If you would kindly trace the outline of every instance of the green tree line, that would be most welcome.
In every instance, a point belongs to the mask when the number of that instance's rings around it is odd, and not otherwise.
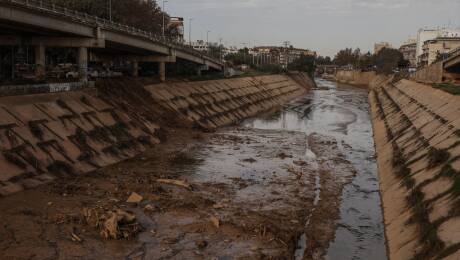
[[[153,32],[159,34],[162,32],[163,16],[163,12],[158,4],[156,0],[47,0],[51,3],[71,9],[108,19],[111,13],[112,20],[119,23],[125,24],[144,30]],[[166,35],[176,35],[175,28],[166,28]],[[166,24],[168,24],[170,17],[166,12],[165,15]]]

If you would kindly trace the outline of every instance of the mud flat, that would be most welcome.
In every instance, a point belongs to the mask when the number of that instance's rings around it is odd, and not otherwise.
[[[342,154],[341,160],[347,161],[348,170],[343,170],[332,161],[326,161],[318,160],[316,167],[321,166],[334,169],[332,175],[337,182],[322,183],[322,176],[326,176],[331,173],[322,173],[317,175],[317,182],[319,186],[317,203],[313,205],[312,214],[307,222],[304,235],[299,238],[296,259],[371,259],[386,259],[385,241],[377,172],[376,165],[372,126],[369,114],[369,107],[367,103],[368,91],[364,89],[323,80],[317,80],[317,87],[301,98],[285,106],[281,112],[263,119],[248,120],[244,126],[260,129],[276,129],[301,132],[310,135],[318,133],[331,139],[337,146],[337,151]],[[306,157],[314,157],[313,148],[307,146]],[[342,177],[341,172],[345,173],[346,178]],[[332,145],[325,143],[321,146]],[[350,176],[349,170],[353,172]],[[329,225],[324,224],[329,221]]]
[[[460,259],[460,236],[458,231],[460,223],[459,205],[460,133],[460,121],[458,116],[460,111],[460,98],[425,85],[406,80],[396,81],[390,78],[375,85],[369,96],[371,106],[380,180],[385,222],[385,230],[388,242],[389,259]]]
[[[298,239],[306,230],[305,224],[311,220],[308,229],[317,236],[308,247],[320,256],[329,237],[333,236],[342,186],[354,175],[353,168],[339,151],[335,140],[318,134],[313,134],[308,137],[303,133],[286,131],[228,128],[212,134],[186,130],[171,132],[170,141],[147,150],[139,157],[97,171],[90,175],[59,178],[54,182],[4,198],[0,201],[1,221],[5,224],[0,227],[2,255],[7,258],[67,259],[71,258],[132,259],[199,259],[211,257],[258,259],[269,258],[293,258],[296,250]],[[105,239],[110,214],[121,210],[136,217],[134,222],[117,222],[116,239]],[[143,198],[137,203],[126,203],[133,191]],[[315,153],[314,157],[305,156],[307,146]],[[169,184],[159,180],[173,180],[182,185]],[[99,222],[90,221],[94,216]]]

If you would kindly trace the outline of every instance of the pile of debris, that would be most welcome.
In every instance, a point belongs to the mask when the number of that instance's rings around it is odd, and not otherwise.
[[[106,239],[133,239],[136,235],[142,231],[141,225],[137,222],[135,214],[129,211],[126,211],[118,208],[110,211],[105,211],[101,208],[92,208],[94,209],[85,208],[82,213],[87,224],[98,229],[102,237]]]

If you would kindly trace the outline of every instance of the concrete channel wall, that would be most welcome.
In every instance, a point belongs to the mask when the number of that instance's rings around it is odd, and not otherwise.
[[[336,73],[335,77],[338,82],[352,85],[363,86],[369,86],[372,80],[377,76],[375,72],[373,71],[369,72],[365,72],[352,70],[340,70]]]
[[[460,193],[460,96],[454,96],[426,85],[407,80],[395,81],[391,78],[374,80],[369,97],[374,130],[374,135],[377,154],[380,185],[384,212],[385,228],[390,259],[460,259],[460,201],[459,197]]]
[[[146,86],[133,82],[111,82],[98,89],[98,94],[93,91],[77,91],[4,97],[0,97],[0,197],[51,181],[57,177],[85,173],[107,166],[138,155],[150,146],[160,142],[161,132],[160,114],[164,111],[168,111],[171,120],[176,117],[185,119],[204,128],[213,128],[233,123],[280,105],[304,93],[307,89],[297,83],[288,76],[280,75],[254,77],[200,82],[171,83]]]
[[[165,84],[146,86],[146,89],[151,92],[154,99],[164,107],[175,111],[182,117],[204,128],[210,129],[238,122],[245,118],[251,117],[281,105],[290,100],[303,94],[307,91],[306,87],[296,83],[290,76],[282,75],[265,76],[198,82],[188,82],[172,84]]]

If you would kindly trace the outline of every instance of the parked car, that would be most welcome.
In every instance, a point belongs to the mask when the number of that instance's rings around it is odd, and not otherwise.
[[[76,71],[70,71],[65,74],[67,79],[75,79],[79,78],[79,73]]]

